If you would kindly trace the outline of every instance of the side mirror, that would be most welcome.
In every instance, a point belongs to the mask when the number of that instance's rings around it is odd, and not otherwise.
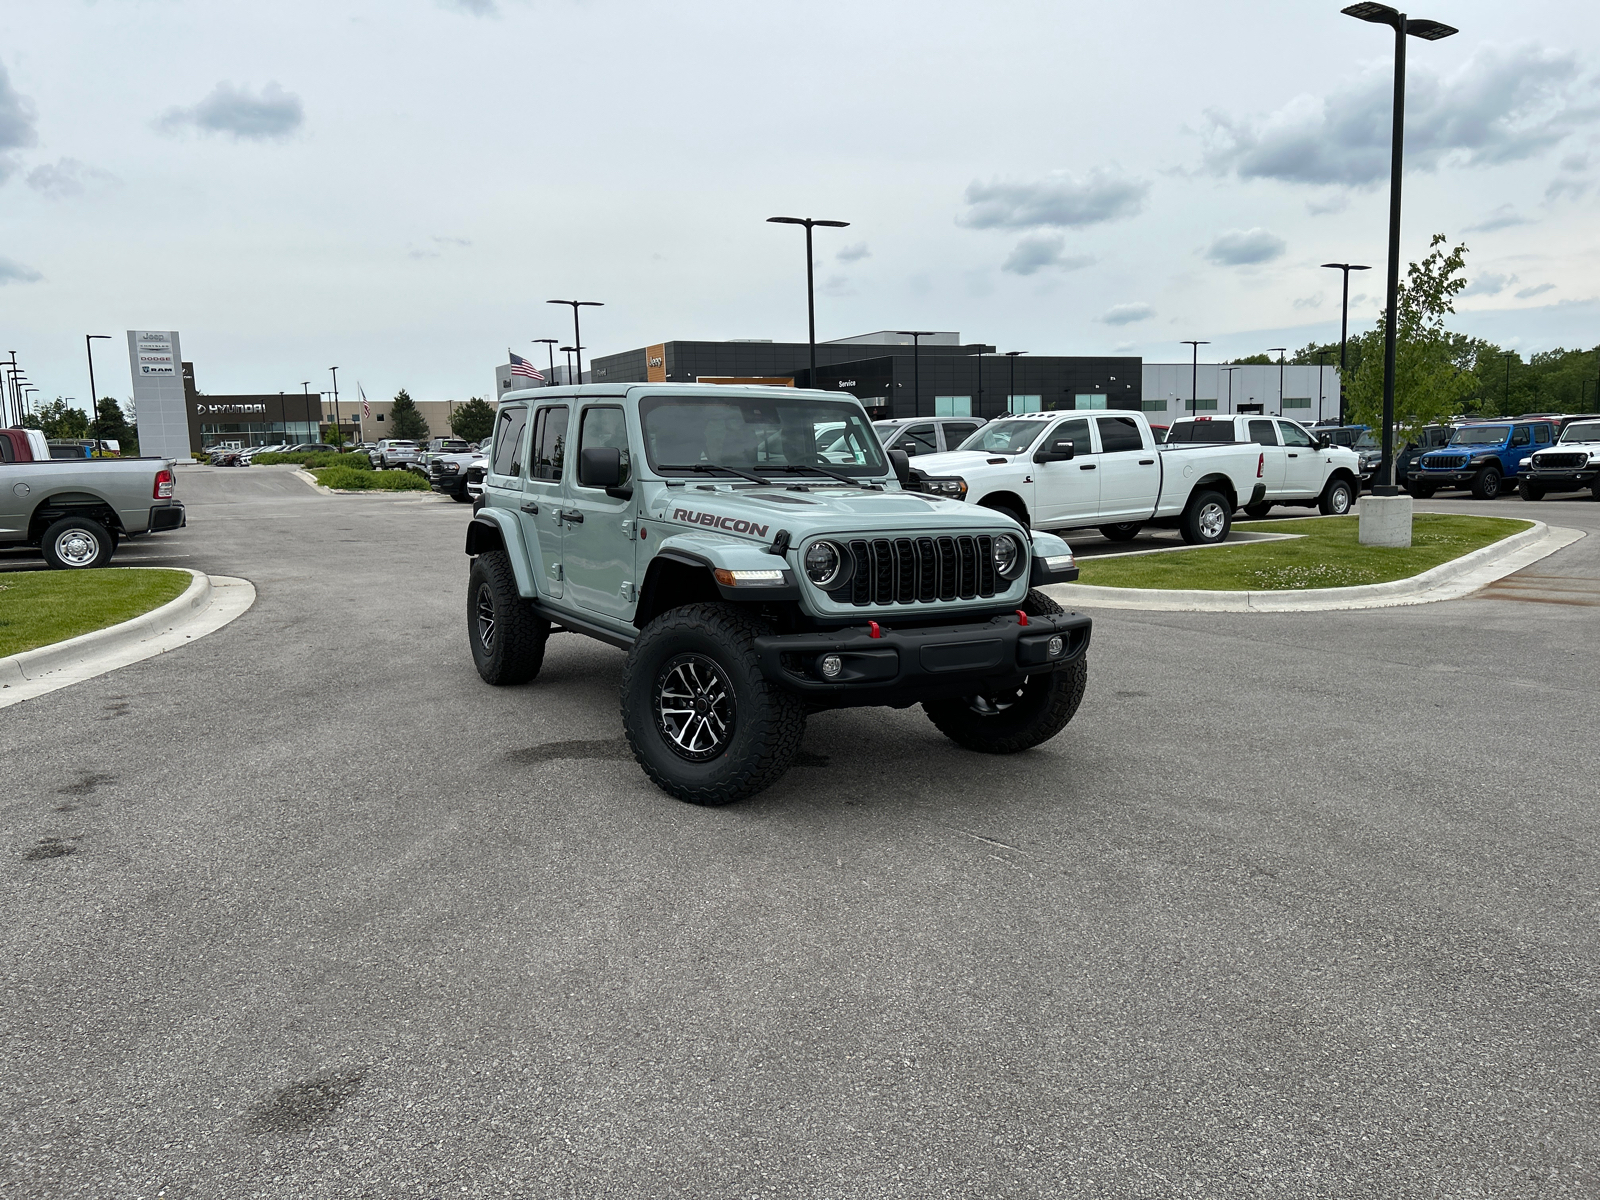
[[[605,489],[610,496],[626,492],[625,498],[632,496],[632,488],[623,488],[624,468],[621,449],[614,447],[594,447],[583,449],[580,453],[578,480],[580,486]]]
[[[1325,450],[1330,448],[1333,444],[1332,439],[1326,436],[1321,436],[1316,441],[1316,447],[1320,450]]]
[[[1045,463],[1072,460],[1075,456],[1075,442],[1071,440],[1057,440],[1048,447],[1035,453],[1034,458],[1035,463]]]
[[[908,486],[912,480],[912,475],[908,455],[904,450],[894,449],[887,452],[890,463],[898,480],[902,487]]]

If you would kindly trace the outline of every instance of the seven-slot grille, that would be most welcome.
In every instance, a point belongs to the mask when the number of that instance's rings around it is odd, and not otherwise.
[[[1589,456],[1586,452],[1570,453],[1555,453],[1547,452],[1536,457],[1533,465],[1540,469],[1556,469],[1560,470],[1581,469],[1587,465]]]
[[[994,596],[997,582],[992,555],[992,538],[988,535],[947,535],[938,537],[854,539],[844,545],[855,561],[852,581],[827,593],[836,602],[860,606],[923,603]]]
[[[1422,466],[1426,469],[1437,469],[1442,470],[1459,469],[1465,466],[1469,460],[1467,455],[1430,455],[1423,461]]]

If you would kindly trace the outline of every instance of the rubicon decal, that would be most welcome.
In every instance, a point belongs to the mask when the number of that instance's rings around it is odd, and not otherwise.
[[[758,524],[747,520],[679,508],[673,510],[671,516],[673,520],[764,538],[767,534],[769,525]]]

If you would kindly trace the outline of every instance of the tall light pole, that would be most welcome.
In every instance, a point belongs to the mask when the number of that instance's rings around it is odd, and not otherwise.
[[[1232,393],[1232,377],[1235,372],[1243,368],[1239,366],[1227,366],[1219,369],[1226,372],[1228,376],[1228,412],[1233,412]]]
[[[573,348],[577,356],[577,375],[574,383],[582,384],[581,337],[579,321],[579,308],[586,306],[591,306],[595,307],[604,306],[603,302],[564,300],[550,300],[546,303],[570,305],[573,309],[574,331]]]
[[[101,450],[99,433],[98,396],[94,375],[92,353],[92,340],[110,340],[110,335],[85,335],[86,345],[86,355],[91,386],[90,390],[91,406],[91,432],[95,438],[97,451]]]
[[[26,416],[29,410],[35,405],[31,400],[31,395],[39,391],[37,387],[30,385],[23,389],[23,393],[21,401],[22,414],[18,417]]]
[[[1207,340],[1185,340],[1180,344],[1189,344],[1192,348],[1192,378],[1191,401],[1191,418],[1195,415],[1197,408],[1197,380],[1198,346],[1204,344],[1211,344]]]
[[[1505,378],[1504,411],[1502,415],[1511,417],[1509,398],[1509,380],[1511,361],[1515,355],[1515,351],[1507,351],[1500,354],[1505,361]]]
[[[1318,361],[1319,383],[1317,414],[1317,423],[1321,424],[1325,391],[1324,378],[1325,365],[1324,360],[1329,352],[1325,350],[1319,350],[1314,354]]]
[[[555,386],[553,353],[560,339],[550,338],[531,339],[533,344],[546,344],[549,361],[550,374],[546,381],[545,386]]]
[[[1280,395],[1279,412],[1277,415],[1282,416],[1284,412],[1284,357],[1285,347],[1278,347],[1274,348],[1268,348],[1269,353],[1276,351],[1280,356]]]
[[[1008,412],[1013,411],[1012,407],[1015,396],[1015,366],[1017,357],[1026,353],[1026,351],[1010,351],[1005,353],[1010,362],[1010,372],[1007,408]]]
[[[573,381],[573,353],[580,348],[573,346],[560,346],[559,349],[566,355],[569,378],[569,386]]]
[[[16,378],[18,372],[17,359],[17,353],[14,349],[10,353],[9,376],[9,385],[12,396],[12,402],[16,403],[16,396],[20,393]]]
[[[340,417],[338,400],[337,377],[338,366],[329,369],[332,373],[333,387],[332,393],[334,406],[334,425],[335,435],[338,436],[340,424]]]
[[[814,301],[812,229],[817,226],[836,228],[848,227],[849,222],[795,217],[768,217],[768,223],[800,225],[805,228],[806,271],[807,287],[809,364],[810,372],[808,383],[813,388],[817,386],[815,378],[816,364],[816,347]]]
[[[891,331],[901,336],[913,336],[914,355],[914,382],[913,417],[920,417],[920,336],[931,336],[933,331],[909,330],[896,330]]]
[[[1347,263],[1323,263],[1321,267],[1341,270],[1343,279],[1340,360],[1339,423],[1342,427],[1347,424],[1345,382],[1347,374],[1346,355],[1348,332],[1349,274],[1352,270],[1360,272],[1371,268],[1366,265]]]
[[[1460,32],[1456,28],[1430,19],[1413,19],[1389,6],[1369,0],[1342,8],[1343,13],[1361,20],[1390,26],[1395,32],[1394,86],[1384,354],[1382,459],[1374,495],[1397,496],[1400,490],[1395,486],[1394,435],[1394,396],[1396,365],[1397,305],[1399,271],[1403,157],[1406,45],[1407,34],[1433,42]]]

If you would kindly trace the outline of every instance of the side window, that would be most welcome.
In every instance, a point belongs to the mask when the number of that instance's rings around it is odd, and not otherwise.
[[[1102,451],[1108,453],[1138,451],[1144,448],[1138,425],[1131,417],[1103,417],[1097,419],[1101,441]]]
[[[15,460],[13,449],[10,439],[0,434],[0,462],[11,462]]]
[[[1278,422],[1283,438],[1283,444],[1287,446],[1309,448],[1313,446],[1311,436],[1297,425],[1290,422]]]
[[[1280,444],[1273,421],[1265,420],[1250,420],[1248,424],[1248,436],[1250,441],[1264,446],[1276,446]]]
[[[1064,440],[1074,442],[1074,454],[1081,455],[1093,452],[1090,436],[1089,420],[1081,418],[1060,422],[1047,436],[1044,444],[1051,447],[1055,442]]]
[[[622,482],[626,483],[631,476],[628,438],[624,412],[620,407],[588,407],[582,413],[579,450],[607,447],[615,448],[621,451],[622,471]],[[565,409],[559,410],[565,417]]]
[[[1550,440],[1550,430],[1548,426],[1542,425],[1534,427],[1535,441],[1540,444],[1547,444]]]
[[[955,449],[979,427],[977,424],[968,422],[945,422],[943,428],[946,446],[950,449]]]
[[[1511,442],[1512,447],[1526,446],[1530,444],[1531,438],[1531,432],[1529,427],[1525,426],[1514,427]]]
[[[493,464],[493,472],[498,475],[514,475],[520,473],[521,465],[516,459],[526,424],[527,412],[525,407],[519,406],[502,410],[496,426],[495,437],[496,454]]]
[[[542,409],[539,415],[530,464],[529,478],[558,482],[562,476],[570,410],[565,404]]]
[[[938,452],[937,438],[934,425],[929,423],[910,426],[897,443],[897,447],[912,455]]]

